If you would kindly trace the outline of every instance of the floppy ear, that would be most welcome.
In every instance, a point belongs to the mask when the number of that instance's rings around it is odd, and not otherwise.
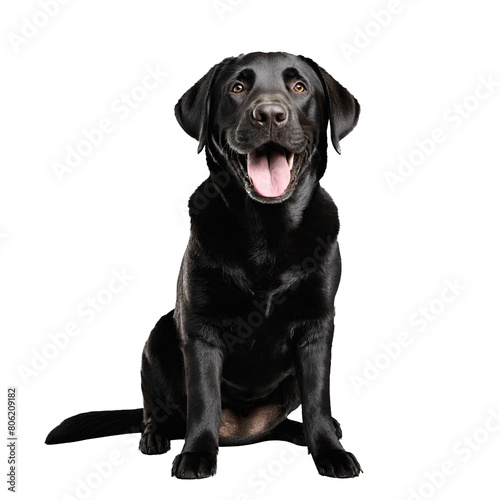
[[[331,137],[332,144],[337,152],[341,153],[339,141],[352,131],[357,124],[360,112],[360,107],[358,102],[351,93],[336,81],[331,75],[309,58],[302,57],[302,59],[310,65],[315,71],[322,82],[324,93],[328,100],[328,116],[330,121]]]
[[[175,115],[180,125],[187,134],[199,141],[198,150],[199,154],[205,145],[207,140],[208,122],[209,118],[211,85],[220,65],[216,65],[211,68],[209,72],[204,76],[180,98],[175,107]]]

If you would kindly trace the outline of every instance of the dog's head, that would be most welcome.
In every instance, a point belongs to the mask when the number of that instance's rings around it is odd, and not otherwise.
[[[264,203],[282,202],[292,195],[302,177],[313,175],[317,180],[323,175],[326,164],[326,128],[329,120],[333,147],[340,153],[339,141],[355,127],[361,109],[355,98],[323,69],[310,59],[283,53],[251,53],[234,58],[228,58],[215,66],[181,97],[175,108],[176,117],[183,129],[199,142],[198,153],[206,146],[210,165],[228,171],[246,191],[251,198]]]

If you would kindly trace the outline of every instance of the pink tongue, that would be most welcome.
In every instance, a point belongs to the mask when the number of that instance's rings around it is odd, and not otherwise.
[[[278,148],[272,148],[268,158],[268,153],[266,149],[261,152],[254,151],[247,155],[247,168],[248,174],[253,183],[255,190],[261,195],[265,197],[277,197],[283,194],[287,187],[290,181],[290,168],[287,161],[285,151]]]

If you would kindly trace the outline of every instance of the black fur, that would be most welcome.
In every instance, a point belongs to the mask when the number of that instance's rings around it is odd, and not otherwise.
[[[69,418],[46,437],[49,444],[141,431],[140,451],[151,455],[169,451],[171,439],[186,439],[182,453],[174,459],[172,474],[180,478],[202,478],[215,474],[218,447],[278,439],[308,446],[320,474],[335,477],[355,477],[362,471],[355,457],[342,448],[340,426],[331,416],[329,379],[334,322],[334,298],[340,281],[341,263],[337,239],[339,227],[337,209],[331,198],[318,184],[327,164],[327,123],[335,149],[340,153],[339,141],[352,130],[358,121],[359,105],[352,95],[311,59],[283,53],[253,53],[223,60],[182,96],[174,111],[182,128],[199,142],[199,152],[205,147],[210,176],[190,198],[191,234],[180,270],[175,310],[160,319],[145,345],[141,369],[144,410],[93,412]],[[278,196],[262,195],[254,186],[247,171],[247,155],[264,148],[294,157],[288,187]],[[303,424],[289,420],[286,416],[302,403]]]

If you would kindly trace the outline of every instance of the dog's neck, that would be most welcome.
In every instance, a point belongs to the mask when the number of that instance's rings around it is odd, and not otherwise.
[[[220,175],[211,173],[211,179],[225,205],[231,213],[235,214],[242,222],[256,228],[260,227],[264,232],[268,229],[274,232],[279,231],[279,227],[289,231],[296,229],[302,221],[303,215],[313,196],[319,184],[312,171],[303,172],[304,177],[290,197],[282,202],[264,203],[252,199],[241,185],[236,185],[237,180],[232,177],[230,182],[224,185],[219,182]]]
[[[318,183],[311,172],[304,172],[304,178],[290,197],[284,201],[279,203],[262,203],[251,199],[248,195],[245,199],[245,212],[252,217],[265,228],[269,227],[270,231],[276,231],[280,228],[287,228],[287,230],[292,231],[299,227],[302,221],[304,213],[310,202],[318,185]]]
[[[218,163],[215,159],[216,157],[207,151],[207,161],[210,171],[210,179],[225,205],[231,213],[236,214],[241,221],[253,226],[260,227],[264,232],[269,231],[276,232],[282,228],[292,232],[301,224],[304,213],[319,186],[319,179],[324,171],[324,163],[326,163],[326,151],[322,155],[319,148],[311,156],[310,160],[314,165],[310,165],[302,171],[300,180],[291,196],[282,202],[271,202],[267,203],[254,200],[247,192],[239,180],[231,170],[230,166]]]

